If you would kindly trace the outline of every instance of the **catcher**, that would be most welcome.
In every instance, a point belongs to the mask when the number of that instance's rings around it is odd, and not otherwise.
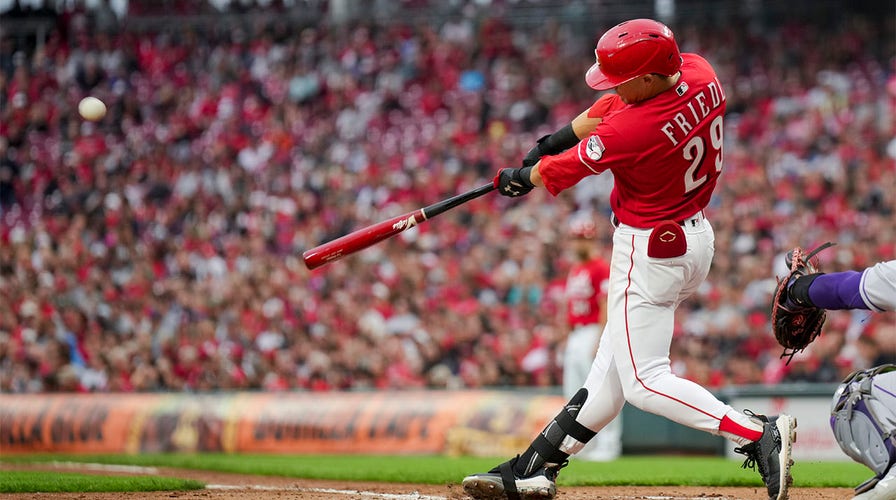
[[[848,271],[832,273],[821,273],[814,258],[817,253],[832,244],[828,243],[805,255],[798,248],[787,254],[787,262],[790,273],[778,282],[772,314],[774,332],[777,339],[785,349],[784,355],[792,356],[803,349],[817,337],[824,322],[826,310],[863,309],[877,312],[896,311],[896,260],[878,263],[861,271]],[[833,398],[831,424],[836,440],[843,451],[854,460],[871,468],[875,476],[857,487],[853,500],[896,500],[896,397],[896,365],[886,364],[869,369],[854,372],[840,385]],[[896,351],[896,338],[889,338],[891,344],[887,347]]]
[[[896,413],[896,364],[884,364],[867,370],[861,370],[851,373],[838,388],[833,397],[830,422],[836,440],[841,449],[852,459],[870,468],[876,475],[855,488],[856,494],[852,500],[896,500]]]
[[[819,271],[815,255],[834,243],[827,243],[804,255],[799,247],[787,254],[786,260],[790,273],[784,278],[779,280],[772,307],[772,325],[777,340],[786,349],[782,356],[791,356],[801,351],[819,335],[824,322],[826,310],[863,309],[877,312],[896,311],[896,260],[878,263],[861,271],[854,270],[832,273],[823,273]]]

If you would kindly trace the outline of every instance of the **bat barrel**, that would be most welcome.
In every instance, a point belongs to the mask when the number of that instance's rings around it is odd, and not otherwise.
[[[336,239],[303,252],[303,260],[307,268],[312,270],[325,264],[357,252],[395,235],[425,220],[425,216],[422,210],[412,212],[383,221],[352,232]]]
[[[308,269],[313,270],[323,265],[364,249],[438,215],[448,210],[485,194],[493,190],[494,186],[490,183],[415,211],[368,226],[303,252],[303,259]]]

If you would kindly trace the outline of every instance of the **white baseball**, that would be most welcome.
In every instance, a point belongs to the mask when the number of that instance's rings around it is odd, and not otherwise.
[[[89,96],[84,98],[79,102],[78,109],[80,115],[85,119],[91,121],[97,121],[103,118],[106,113],[106,105],[99,99],[93,96]]]

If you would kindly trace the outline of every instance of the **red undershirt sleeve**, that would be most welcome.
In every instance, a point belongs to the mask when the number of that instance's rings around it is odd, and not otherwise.
[[[603,94],[589,109],[587,116],[590,118],[601,118],[607,115],[609,113],[621,109],[626,106],[625,104],[617,94],[613,93]]]

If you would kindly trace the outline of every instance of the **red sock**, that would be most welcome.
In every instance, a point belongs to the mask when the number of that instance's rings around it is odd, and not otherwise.
[[[758,441],[761,437],[763,433],[762,431],[757,431],[743,426],[733,421],[726,414],[722,419],[718,430],[742,437],[751,441]]]

